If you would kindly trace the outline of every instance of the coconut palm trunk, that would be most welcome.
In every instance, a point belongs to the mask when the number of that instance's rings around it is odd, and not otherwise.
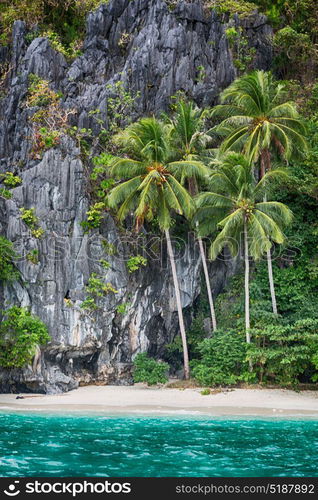
[[[249,278],[250,271],[249,260],[248,239],[247,222],[245,218],[244,225],[244,250],[245,272],[245,317],[246,339],[246,343],[251,343],[250,332],[249,333],[250,327],[250,301]]]
[[[272,304],[272,309],[274,314],[276,315],[278,314],[276,298],[274,282],[273,275],[272,263],[271,250],[268,250],[267,253],[268,276],[269,278],[270,289]]]
[[[210,310],[211,315],[212,327],[213,331],[216,331],[217,327],[215,311],[214,304],[211,287],[207,263],[206,259],[206,255],[202,239],[199,237],[198,239],[203,269],[205,278],[207,291]]]
[[[205,278],[207,292],[209,304],[211,319],[212,329],[214,333],[217,328],[216,318],[213,298],[208,269],[206,255],[202,239],[199,236],[198,239],[199,246],[201,259]],[[189,191],[191,195],[194,196],[198,194],[198,189],[196,181],[194,178],[190,178],[188,183],[189,185]]]
[[[276,316],[278,314],[276,297],[274,281],[273,272],[272,261],[271,250],[269,249],[266,254],[267,258],[268,275],[270,288],[272,307],[273,312]],[[271,170],[271,164],[270,153],[268,149],[264,149],[261,154],[261,178],[263,178],[266,172]],[[264,203],[268,200],[265,192],[264,199]]]
[[[181,336],[183,349],[184,365],[184,376],[187,381],[190,376],[188,349],[182,308],[180,291],[175,261],[174,254],[172,246],[170,236],[170,232],[166,228],[165,233],[166,238],[168,254],[172,270],[173,280],[175,292],[177,307],[179,322]]]

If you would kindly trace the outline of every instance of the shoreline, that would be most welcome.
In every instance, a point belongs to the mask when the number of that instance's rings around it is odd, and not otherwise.
[[[133,386],[87,386],[65,393],[54,395],[25,394],[25,399],[16,399],[17,394],[0,394],[0,412],[41,412],[59,414],[74,413],[78,414],[127,415],[135,416],[156,415],[162,416],[167,415],[184,416],[189,415],[193,416],[230,417],[254,416],[259,417],[293,417],[318,418],[318,393],[314,391],[305,391],[297,392],[286,389],[228,389],[207,395],[200,395],[201,388],[182,389],[168,388],[149,388],[141,383]]]

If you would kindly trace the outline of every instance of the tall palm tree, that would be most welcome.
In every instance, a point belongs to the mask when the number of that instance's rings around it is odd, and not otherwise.
[[[247,155],[250,161],[259,162],[261,179],[271,169],[273,154],[285,160],[289,159],[300,151],[306,150],[305,129],[304,123],[297,111],[295,102],[285,100],[285,85],[274,80],[271,72],[257,70],[234,81],[221,95],[221,105],[215,107],[212,112],[212,116],[223,120],[214,130],[224,138],[221,148],[221,152],[230,151],[240,151]],[[271,250],[267,251],[268,272],[273,312],[277,315],[277,307],[272,267]]]
[[[170,127],[155,118],[143,118],[129,127],[117,136],[117,142],[124,146],[129,157],[117,158],[113,164],[111,170],[112,175],[120,179],[127,179],[112,189],[108,197],[108,203],[111,208],[119,208],[117,215],[119,220],[124,220],[129,213],[133,212],[136,220],[136,230],[140,229],[145,220],[150,221],[156,216],[161,230],[165,234],[169,259],[171,264],[183,350],[185,379],[188,379],[190,375],[187,343],[180,292],[173,249],[169,230],[172,224],[172,211],[191,219],[194,211],[194,203],[192,198],[175,176],[178,172],[194,165],[199,169],[203,167],[201,163],[193,161],[171,161]]]
[[[172,142],[176,153],[176,157],[186,160],[200,160],[206,155],[207,149],[207,144],[211,140],[204,130],[204,118],[205,112],[197,107],[191,102],[180,100],[177,104],[175,115],[169,120],[172,125]],[[182,185],[187,181],[189,193],[193,196],[198,195],[198,184],[204,182],[205,184],[210,174],[210,169],[206,167],[197,168],[195,164],[192,168],[187,167],[181,171],[181,179]],[[213,298],[204,245],[201,237],[198,235],[198,240],[203,269],[205,278],[213,331],[217,330],[217,325]]]
[[[258,259],[271,248],[273,241],[281,245],[284,241],[283,227],[292,221],[292,213],[286,205],[275,201],[263,201],[266,185],[270,179],[274,179],[280,176],[282,172],[278,170],[268,171],[259,182],[255,181],[252,163],[245,157],[238,153],[228,153],[215,173],[211,177],[210,192],[201,193],[197,198],[197,217],[202,231],[206,232],[208,228],[213,229],[212,224],[221,229],[211,246],[209,255],[215,260],[224,247],[228,246],[233,256],[237,253],[240,245],[241,236],[243,234],[245,271],[245,318],[246,340],[250,344],[250,296],[249,287],[250,267],[249,258]]]

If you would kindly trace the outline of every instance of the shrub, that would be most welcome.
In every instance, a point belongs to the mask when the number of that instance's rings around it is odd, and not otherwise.
[[[105,212],[106,206],[104,202],[98,202],[94,204],[93,204],[86,213],[87,217],[87,219],[86,220],[81,222],[81,225],[85,231],[86,230],[97,228],[100,226],[103,220]]]
[[[212,338],[204,339],[198,346],[198,350],[201,356],[201,360],[194,360],[191,362],[192,374],[197,381],[203,386],[230,385],[236,384],[240,379],[246,369],[246,346],[243,334],[238,333],[234,331],[218,331]]]
[[[36,33],[39,37],[46,29],[55,34],[62,49],[71,55],[74,45],[84,34],[86,17],[89,11],[93,10],[98,7],[101,3],[107,3],[108,0],[7,0],[1,0],[0,4],[1,26],[3,32],[0,38],[0,43],[6,44],[10,41],[12,26],[15,20],[19,19],[25,21],[28,27],[32,29],[36,28]],[[32,40],[32,36],[28,37]]]
[[[141,353],[136,356],[134,362],[134,383],[143,382],[148,383],[148,386],[154,385],[160,383],[166,383],[168,380],[167,373],[170,366],[166,363],[157,361],[153,359],[148,357],[147,353]]]
[[[126,313],[127,309],[128,308],[130,304],[126,303],[121,303],[123,304],[119,304],[116,308],[116,312],[119,314],[123,314],[122,315]]]
[[[35,265],[39,263],[39,251],[37,249],[33,249],[33,250],[27,253],[26,256],[27,261],[28,261]]]
[[[129,273],[132,273],[140,269],[141,266],[146,266],[147,264],[147,260],[146,258],[141,256],[142,255],[136,255],[138,256],[133,256],[129,258],[126,264]]]
[[[12,242],[8,240],[4,237],[0,236],[0,281],[12,281],[16,280],[19,276],[19,272],[15,267],[13,261],[17,256],[13,246]]]
[[[274,37],[274,46],[276,53],[275,64],[284,78],[297,76],[301,78],[304,76],[303,73],[308,73],[309,69],[307,65],[309,61],[317,65],[317,53],[315,45],[312,42],[309,35],[305,33],[300,33],[289,26],[285,26],[285,27],[277,31]]]
[[[245,0],[212,0],[209,6],[213,9],[216,9],[218,13],[223,14],[228,14],[232,15],[237,14],[242,17],[246,17],[250,16],[253,12],[259,8],[255,3],[249,2]]]
[[[3,184],[8,188],[14,188],[18,186],[22,183],[22,179],[18,176],[15,175],[11,172],[7,172],[5,173],[0,175],[0,179],[2,179]]]
[[[93,311],[98,309],[99,307],[96,302],[98,298],[106,296],[110,293],[117,294],[118,292],[112,285],[111,283],[105,283],[96,273],[92,273],[90,277],[87,285],[86,290],[88,294],[85,300],[81,303],[81,308],[85,310],[89,310]]]
[[[45,232],[43,228],[40,226],[38,217],[36,216],[34,208],[28,209],[24,208],[20,208],[21,218],[21,219],[27,226],[31,231],[32,236],[36,238],[41,238]]]
[[[270,325],[259,330],[255,329],[252,331],[254,340],[254,343],[247,347],[247,358],[252,361],[254,371],[258,376],[260,382],[272,382],[284,385],[296,385],[304,372],[311,373],[313,380],[317,380],[318,377],[314,373],[314,367],[318,349],[318,319],[307,318],[288,325]]]
[[[14,306],[4,312],[5,318],[0,325],[0,366],[7,368],[21,368],[28,364],[30,364],[38,346],[43,345],[50,340],[47,328],[39,318],[31,314],[27,309]]]
[[[61,102],[62,94],[51,89],[48,81],[42,79],[36,75],[30,73],[29,81],[28,93],[25,105],[30,112],[30,121],[32,125],[32,145],[31,156],[35,159],[42,159],[43,152],[54,147],[58,144],[62,135],[67,133],[70,129],[68,122],[69,116],[75,113],[75,109],[66,109],[61,106]]]

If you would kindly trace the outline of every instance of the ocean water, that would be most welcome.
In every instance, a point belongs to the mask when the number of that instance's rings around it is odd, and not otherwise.
[[[163,477],[183,477],[192,476],[211,477],[224,476],[228,477],[279,476],[318,476],[318,420],[292,420],[225,418],[172,416],[158,417],[121,416],[117,417],[72,415],[22,414],[2,412],[0,416],[0,476],[60,476]]]

